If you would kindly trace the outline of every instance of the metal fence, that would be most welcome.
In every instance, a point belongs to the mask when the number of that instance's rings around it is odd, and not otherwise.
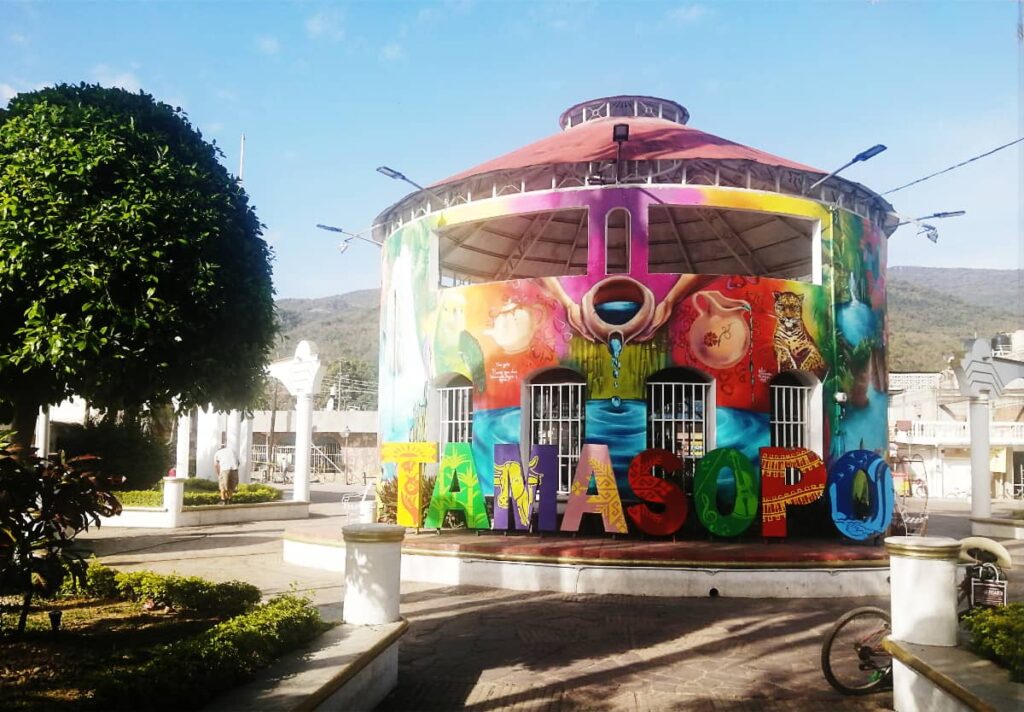
[[[268,445],[253,443],[250,453],[253,481],[291,483],[294,469],[295,453],[295,446],[276,445],[268,452]],[[338,444],[329,443],[321,445],[312,445],[310,463],[312,481],[327,482],[345,481],[346,476],[351,477],[346,458],[346,448]]]

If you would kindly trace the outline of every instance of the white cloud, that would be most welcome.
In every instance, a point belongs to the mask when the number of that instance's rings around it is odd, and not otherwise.
[[[403,46],[396,42],[389,42],[382,47],[380,51],[380,57],[385,61],[392,62],[401,60],[405,58],[405,54]]]
[[[9,35],[9,39],[12,44],[19,45],[28,45],[28,39],[25,35],[18,33],[13,33]]]
[[[308,34],[315,39],[326,39],[334,41],[340,40],[345,37],[344,22],[344,13],[335,9],[324,9],[309,17],[304,24]]]
[[[697,21],[708,14],[707,8],[700,4],[684,4],[668,12],[668,19],[679,24],[689,24]]]
[[[260,36],[255,39],[256,48],[259,52],[266,55],[275,55],[279,53],[280,49],[280,42],[275,36]]]
[[[6,105],[9,100],[19,93],[13,86],[5,83],[0,83],[0,106]]]
[[[131,92],[138,92],[141,88],[141,84],[137,76],[132,72],[119,72],[108,65],[102,64],[93,68],[92,73],[92,78],[101,85],[109,87],[116,87],[124,89]]]

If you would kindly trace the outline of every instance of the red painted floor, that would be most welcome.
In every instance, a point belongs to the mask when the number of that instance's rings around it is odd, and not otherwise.
[[[438,534],[433,531],[416,533],[410,529],[403,544],[403,551],[410,553],[438,554],[521,561],[677,566],[706,564],[727,567],[789,566],[796,567],[874,567],[888,565],[888,556],[883,546],[837,539],[733,540],[683,539],[677,540],[648,540],[607,536],[525,535],[486,531],[478,535],[466,530],[448,530]],[[338,543],[342,537],[339,529],[321,527],[290,531],[284,534],[312,542]]]

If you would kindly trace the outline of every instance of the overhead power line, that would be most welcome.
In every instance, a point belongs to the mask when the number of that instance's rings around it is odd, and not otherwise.
[[[925,181],[937,176],[948,172],[990,155],[1021,142],[1024,141],[1024,137],[1022,137],[964,161],[906,184],[881,193],[884,196],[898,191]]]

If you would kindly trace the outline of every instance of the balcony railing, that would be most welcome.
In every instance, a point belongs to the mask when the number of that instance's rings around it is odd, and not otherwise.
[[[896,430],[893,440],[898,443],[936,445],[970,445],[970,427],[968,422],[956,421],[912,421],[910,431]],[[990,444],[994,446],[1024,445],[1024,422],[1008,422],[992,421],[989,428]]]

